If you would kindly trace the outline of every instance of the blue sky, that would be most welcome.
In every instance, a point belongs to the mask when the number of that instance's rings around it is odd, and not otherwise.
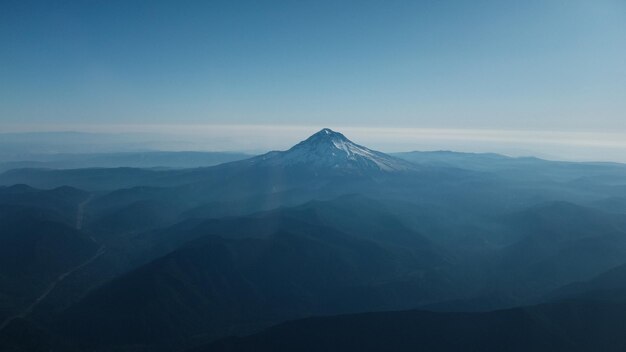
[[[622,0],[436,1],[113,1],[50,1],[2,0],[0,10],[0,130],[58,128],[75,130],[85,126],[162,125],[255,125],[513,130],[626,132],[626,2]]]

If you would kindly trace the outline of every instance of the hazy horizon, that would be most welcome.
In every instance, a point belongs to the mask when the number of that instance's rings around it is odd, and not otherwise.
[[[13,135],[14,139],[7,139],[4,143],[21,143],[53,145],[63,148],[56,150],[51,148],[50,153],[120,152],[137,151],[210,151],[258,154],[273,150],[285,150],[324,127],[329,127],[344,134],[355,142],[380,151],[389,153],[415,151],[449,151],[479,153],[496,153],[514,157],[531,156],[554,160],[577,161],[595,161],[626,162],[626,133],[569,132],[553,131],[469,129],[385,128],[333,126],[206,125],[149,125],[122,125],[76,126],[72,129],[59,126],[55,129],[46,128],[23,130],[15,129],[4,132],[5,136]],[[66,136],[59,139],[46,139],[45,136],[57,136],[70,133],[78,135],[87,134],[93,136],[89,141],[93,149],[84,149],[85,142]]]
[[[183,5],[165,1],[123,2],[7,1],[0,4],[0,39],[5,44],[0,60],[0,132],[62,130],[121,132],[128,129],[145,132],[192,129],[196,126],[234,126],[297,131],[292,135],[252,147],[261,150],[285,147],[318,128],[329,126],[350,133],[360,142],[387,151],[428,148],[554,155],[561,158],[622,160],[623,144],[613,134],[626,134],[626,98],[626,4],[619,0],[511,3],[484,0],[472,2],[396,1],[381,6],[377,1],[253,2],[190,2]],[[370,130],[449,131],[435,143],[417,143],[399,133],[387,141],[357,131]],[[232,141],[218,149],[250,149],[246,141]],[[494,144],[493,130],[516,140]],[[445,136],[460,133],[470,138],[467,145]],[[548,141],[537,140],[548,134]]]

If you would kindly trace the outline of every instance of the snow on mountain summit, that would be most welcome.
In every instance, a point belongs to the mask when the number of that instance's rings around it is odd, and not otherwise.
[[[309,167],[369,171],[382,171],[391,172],[411,169],[412,165],[404,161],[380,152],[372,150],[352,142],[343,135],[328,128],[324,128],[286,151],[269,153],[261,157],[262,163],[276,166],[280,165],[284,166],[298,164],[303,164]]]

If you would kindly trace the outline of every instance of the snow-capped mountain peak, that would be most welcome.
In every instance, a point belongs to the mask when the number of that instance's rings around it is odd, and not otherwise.
[[[316,168],[332,169],[354,171],[381,171],[390,172],[407,170],[414,167],[407,162],[377,151],[372,150],[352,142],[342,134],[326,128],[318,132],[284,152],[273,152],[261,157],[264,163],[274,165],[289,165],[300,164]]]

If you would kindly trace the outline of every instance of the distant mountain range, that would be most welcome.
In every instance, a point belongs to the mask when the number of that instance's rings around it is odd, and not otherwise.
[[[94,168],[111,168],[124,167],[147,168],[190,168],[211,166],[227,162],[245,159],[251,156],[241,153],[215,152],[171,152],[153,151],[151,152],[96,153],[72,154],[31,154],[19,156],[22,160],[0,162],[0,173],[11,169],[32,168],[59,169]]]
[[[623,268],[626,263],[626,167],[620,164],[555,162],[532,158],[508,158],[500,155],[439,152],[418,152],[390,155],[353,143],[340,133],[325,128],[290,149],[208,166],[189,168],[144,168],[14,169],[0,174],[0,291],[0,349],[15,351],[279,351],[284,350],[321,351],[406,350],[453,351],[465,349],[487,351],[591,351],[594,345],[605,351],[623,351],[626,328],[621,322],[626,293]]]

